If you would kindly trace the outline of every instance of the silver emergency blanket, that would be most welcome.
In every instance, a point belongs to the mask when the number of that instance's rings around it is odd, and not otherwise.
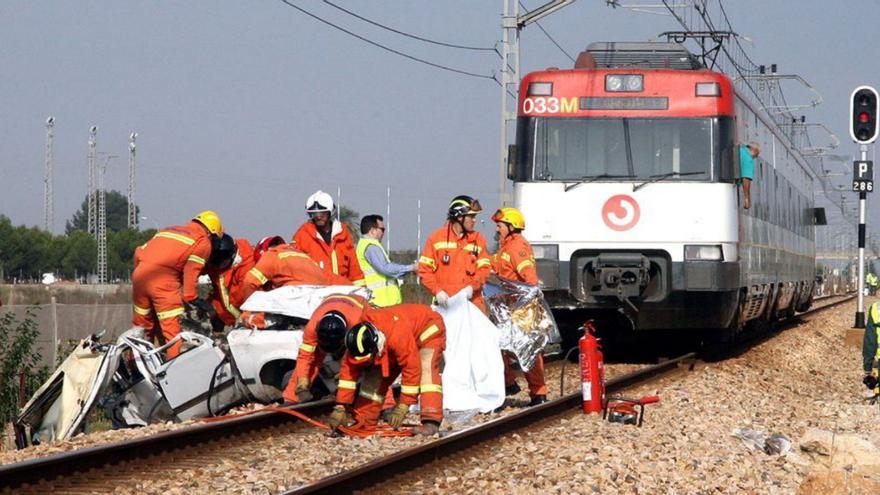
[[[527,371],[531,369],[537,357],[548,344],[561,342],[561,338],[558,327],[549,306],[544,299],[539,287],[495,277],[484,285],[483,292],[489,312],[490,318],[500,330],[500,348],[514,355],[518,361],[522,370]]]

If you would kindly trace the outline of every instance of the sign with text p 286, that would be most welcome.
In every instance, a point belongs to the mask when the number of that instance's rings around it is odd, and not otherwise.
[[[873,192],[873,162],[869,160],[867,161],[854,161],[853,177],[852,192]]]

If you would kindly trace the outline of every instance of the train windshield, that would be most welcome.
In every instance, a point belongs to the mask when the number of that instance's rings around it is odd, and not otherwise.
[[[581,180],[586,178],[621,177],[636,181],[668,176],[669,180],[694,181],[719,180],[719,167],[723,153],[732,150],[732,126],[714,118],[538,118],[524,117],[518,122],[518,152],[516,180],[561,181]]]

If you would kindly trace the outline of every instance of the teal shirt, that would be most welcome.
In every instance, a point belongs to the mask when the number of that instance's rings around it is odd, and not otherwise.
[[[740,148],[740,174],[741,178],[745,178],[753,180],[755,167],[755,159],[751,156],[749,148],[743,145]]]

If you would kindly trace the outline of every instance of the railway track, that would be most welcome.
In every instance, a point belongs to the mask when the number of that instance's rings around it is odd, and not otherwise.
[[[492,440],[512,431],[523,428],[568,412],[580,406],[582,401],[581,391],[577,391],[541,405],[524,409],[519,412],[447,436],[370,462],[355,469],[343,472],[317,481],[311,484],[287,491],[284,495],[298,495],[322,493],[334,494],[347,493],[366,489],[405,473],[413,469],[433,463],[444,457]],[[632,386],[646,384],[680,368],[682,364],[692,366],[700,358],[697,352],[689,352],[678,357],[610,380],[606,384],[606,394],[616,394]],[[850,301],[856,296],[845,296],[811,309],[801,315],[815,313]],[[754,345],[751,339],[730,350],[734,353],[742,352],[742,348]]]
[[[124,462],[171,455],[181,450],[253,434],[262,430],[290,427],[297,421],[290,415],[273,412],[262,412],[210,423],[202,424],[146,437],[68,452],[21,462],[0,467],[0,491],[34,488],[41,482],[64,485],[63,478],[80,478],[83,473],[100,473],[102,469]],[[340,493],[369,486],[379,479],[387,479],[391,473],[398,474],[514,430],[563,413],[580,405],[580,392],[561,397],[540,406],[524,409],[465,430],[455,432],[436,440],[403,450],[293,490],[286,493]],[[652,380],[697,359],[696,353],[689,353],[676,358],[608,381],[608,393],[614,393],[636,384]],[[295,409],[310,416],[326,414],[333,405],[332,398],[297,406]],[[843,297],[811,309],[808,313],[817,312],[849,301],[853,297]],[[96,478],[113,480],[112,476],[97,474]]]

